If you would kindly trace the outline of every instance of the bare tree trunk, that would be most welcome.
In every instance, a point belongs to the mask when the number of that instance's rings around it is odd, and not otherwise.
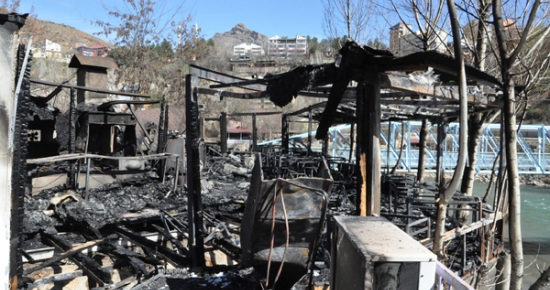
[[[521,289],[523,274],[523,264],[524,266],[521,228],[521,204],[519,175],[518,171],[517,148],[516,118],[515,111],[515,94],[513,81],[510,80],[505,83],[504,99],[505,143],[507,164],[509,205],[509,236],[512,262],[511,289]]]
[[[347,20],[347,29],[348,35],[347,33],[347,38],[352,38],[351,31],[351,20],[352,22],[351,15],[351,9],[350,5],[351,0],[347,0],[347,12],[346,10],[347,16],[346,22]]]
[[[479,8],[479,16],[477,34],[476,49],[474,57],[475,59],[475,65],[479,70],[485,71],[486,55],[487,45],[488,41],[487,34],[487,28],[486,23],[488,23],[489,16],[490,12],[490,4],[489,0],[478,0]]]
[[[497,276],[495,290],[506,290],[510,289],[510,274],[511,270],[510,255],[508,252],[504,251],[499,255],[496,267],[496,274]]]
[[[506,41],[503,34],[505,30],[503,22],[502,11],[502,0],[493,0],[493,15],[495,31],[500,57],[501,69],[503,88],[503,107],[506,159],[507,163],[506,167],[508,176],[509,214],[509,235],[511,254],[512,269],[511,274],[511,289],[521,290],[524,268],[523,251],[521,229],[521,202],[517,154],[517,140],[515,106],[515,95],[513,75],[511,71],[524,45],[541,3],[541,0],[535,0],[529,14],[527,23],[523,29],[523,33],[516,47],[509,53],[506,45]]]
[[[459,75],[460,124],[459,147],[458,161],[450,184],[445,190],[443,195],[440,193],[438,204],[438,211],[436,223],[433,250],[439,257],[445,259],[445,254],[442,237],[445,231],[445,220],[448,204],[454,195],[462,179],[466,162],[467,142],[467,88],[464,61],[462,55],[461,38],[457,15],[454,3],[454,0],[448,0],[447,3],[453,36],[455,60],[457,65],[457,70]]]
[[[417,181],[419,182],[423,182],[424,176],[425,167],[426,149],[426,143],[428,128],[428,120],[423,118],[422,123],[419,139],[419,157],[417,171]]]
[[[477,155],[479,146],[479,142],[483,125],[480,115],[478,114],[470,116],[468,128],[469,133],[468,136],[468,158],[469,164],[465,167],[465,171],[461,186],[461,192],[469,196],[473,195],[472,194],[475,175],[475,169],[477,161]]]

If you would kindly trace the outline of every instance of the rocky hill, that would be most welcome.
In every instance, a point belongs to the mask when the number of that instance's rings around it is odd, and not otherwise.
[[[60,24],[34,18],[28,18],[20,33],[24,39],[30,36],[33,36],[33,43],[45,43],[46,39],[59,44],[65,49],[69,49],[72,48],[75,42],[80,41],[85,45],[90,46],[94,44],[100,44],[110,46],[111,44],[99,38],[64,24]]]
[[[231,53],[233,49],[233,46],[243,43],[253,43],[261,46],[265,49],[268,41],[268,37],[258,32],[251,30],[241,23],[239,23],[229,31],[224,33],[216,33],[212,38],[215,44],[216,50],[219,52]]]

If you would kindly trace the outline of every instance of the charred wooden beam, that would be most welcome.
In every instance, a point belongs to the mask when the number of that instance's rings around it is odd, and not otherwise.
[[[268,94],[265,92],[243,93],[232,92],[230,91],[222,91],[209,88],[199,88],[198,90],[199,94],[218,95],[219,95],[220,101],[224,98],[228,98],[249,99],[256,99],[265,98]]]
[[[211,70],[206,68],[191,64],[189,67],[189,73],[198,77],[202,79],[224,84],[225,83],[234,83],[242,81],[247,81],[246,79],[237,77],[222,73]],[[262,84],[250,84],[246,85],[239,86],[239,87],[247,89],[261,92],[266,90],[266,86]]]
[[[23,276],[33,272],[49,266],[63,259],[68,258],[79,253],[84,250],[105,242],[111,239],[117,238],[116,234],[103,238],[92,241],[89,241],[83,244],[73,247],[70,249],[51,258],[37,266],[26,270],[23,272]]]
[[[184,247],[183,246],[180,241],[175,238],[169,231],[155,224],[151,224],[156,230],[157,231],[170,241],[178,250],[181,254],[189,256],[189,251]]]
[[[119,226],[116,226],[111,229],[118,234],[123,238],[141,247],[148,249],[152,253],[158,255],[172,264],[177,267],[185,267],[189,266],[189,258],[176,253],[172,250],[167,248],[156,242],[150,240],[145,237],[125,229]]]
[[[316,138],[321,140],[327,137],[328,130],[333,122],[337,108],[341,101],[350,81],[353,80],[354,74],[354,68],[365,66],[366,55],[363,49],[359,45],[354,42],[347,42],[340,51],[342,58],[339,66],[334,75],[333,84],[330,91],[330,96],[327,102],[320,121],[316,134]]]
[[[289,134],[288,119],[286,114],[283,114],[282,117],[281,137],[281,150],[283,154],[288,153],[289,147]]]
[[[208,86],[213,89],[217,88],[236,87],[240,87],[253,84],[265,84],[265,81],[261,79],[256,79],[252,80],[247,80],[229,83],[228,83],[213,85]]]
[[[202,210],[200,164],[199,156],[200,138],[199,118],[198,97],[197,86],[198,88],[198,77],[190,74],[186,78],[186,130],[187,172],[188,206],[189,239],[188,243],[192,267],[198,270],[202,269],[205,265],[203,235],[203,224],[201,214]]]
[[[228,116],[251,116],[255,115],[258,116],[277,115],[281,114],[284,112],[273,111],[271,112],[245,112],[228,114]]]
[[[267,75],[263,78],[268,81],[268,84],[266,90],[272,102],[278,106],[282,107],[288,104],[298,95],[301,90],[315,87],[332,83],[338,69],[333,63],[316,66],[310,66],[312,65],[298,67],[286,73],[274,76]]]
[[[227,126],[227,113],[225,112],[221,112],[220,119],[219,118],[220,124],[220,149],[222,154],[226,154],[227,152],[227,141],[228,137]]]
[[[94,281],[101,286],[111,283],[110,273],[101,267],[96,261],[85,255],[80,252],[78,252],[73,255],[69,256],[72,261],[83,270],[86,275]],[[47,243],[61,251],[65,252],[70,250],[73,246],[59,237],[54,235],[42,232],[41,235],[43,240]]]
[[[77,270],[77,271],[65,273],[54,274],[35,281],[30,285],[26,288],[29,289],[35,289],[52,282],[71,280],[75,278],[83,276],[83,271],[81,270]]]
[[[129,97],[149,98],[151,97],[150,95],[142,94],[130,93],[117,91],[113,91],[104,89],[92,88],[88,87],[71,85],[63,83],[60,83],[62,84],[52,82],[34,79],[30,79],[30,82],[33,83],[51,86],[61,87],[68,88],[72,88],[84,91],[87,91],[101,93],[116,95],[128,96]]]

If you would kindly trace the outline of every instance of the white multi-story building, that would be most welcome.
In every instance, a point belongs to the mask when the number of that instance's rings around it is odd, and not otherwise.
[[[62,48],[60,44],[55,43],[47,39],[45,41],[45,50],[48,51],[57,52],[61,52]]]
[[[416,52],[423,51],[424,49],[420,34],[420,32],[412,33],[411,25],[402,23],[398,23],[398,24],[390,28],[390,46],[389,50],[396,56],[404,56]],[[439,30],[431,36],[428,42],[429,46],[426,50],[434,50],[444,53],[446,50],[446,45],[449,34],[443,30]]]
[[[298,35],[294,38],[280,37],[276,35],[268,39],[268,55],[273,56],[292,56],[307,55],[307,38]]]
[[[233,55],[238,56],[242,56],[246,55],[251,56],[261,56],[265,55],[265,53],[264,49],[260,46],[252,43],[252,44],[241,43],[233,48]]]

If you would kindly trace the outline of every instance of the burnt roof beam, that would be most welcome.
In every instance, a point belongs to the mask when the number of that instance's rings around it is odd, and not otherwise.
[[[230,83],[235,83],[245,81],[249,81],[249,80],[214,71],[206,68],[195,65],[190,65],[189,73],[195,75],[200,78],[206,80],[223,84]],[[266,90],[266,85],[262,84],[250,84],[246,85],[238,86],[238,87],[255,91],[261,92]]]

